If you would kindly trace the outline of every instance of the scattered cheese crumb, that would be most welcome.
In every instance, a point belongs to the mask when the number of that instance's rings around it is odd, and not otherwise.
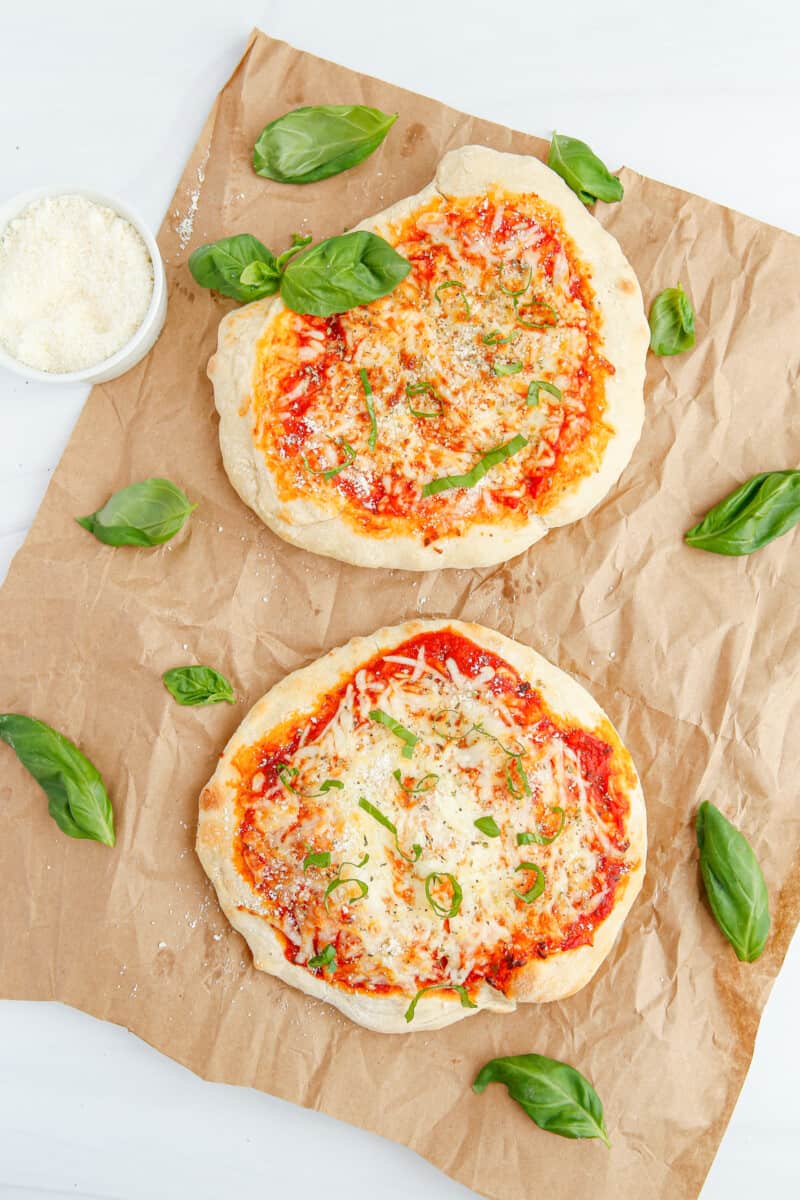
[[[154,284],[153,268],[146,246],[136,229],[117,212],[77,195],[48,196],[32,203],[7,225],[0,238],[0,343],[10,356],[36,369],[57,373],[81,370],[100,363],[120,350],[141,325],[150,303]]]

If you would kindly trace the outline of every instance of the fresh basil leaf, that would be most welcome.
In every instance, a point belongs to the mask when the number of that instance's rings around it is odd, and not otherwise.
[[[517,833],[516,840],[518,846],[525,845],[533,843],[541,845],[549,845],[553,843],[562,832],[565,824],[566,818],[565,810],[560,806],[556,805],[550,807],[550,811],[559,815],[559,822],[556,831],[551,836],[546,836],[538,831],[532,832],[526,831]]]
[[[738,556],[750,554],[791,530],[800,520],[800,469],[758,473],[711,509],[702,520],[685,534],[685,541],[691,546],[715,553],[731,556]]]
[[[360,230],[330,238],[300,253],[287,264],[280,282],[280,295],[287,307],[299,313],[327,317],[373,301],[391,292],[409,273],[412,265],[401,256],[382,238],[371,232]]]
[[[240,234],[203,245],[191,253],[188,264],[191,274],[199,285],[242,302],[248,303],[277,292],[281,274],[277,261],[271,251],[251,234]]]
[[[286,263],[314,240],[311,235],[301,235],[294,233],[291,238],[291,247],[276,258],[276,265],[279,271],[282,271]]]
[[[464,284],[459,281],[453,280],[448,280],[437,286],[434,291],[434,298],[443,306],[442,292],[448,289],[454,288],[458,290],[460,299],[464,306],[466,315],[469,316],[471,312],[470,302],[467,298]]]
[[[49,813],[62,831],[72,837],[95,840],[111,847],[115,844],[113,810],[102,779],[96,768],[70,740],[43,722],[23,715],[9,713],[0,715],[0,738],[14,750],[22,764],[47,794]]]
[[[710,907],[721,931],[731,944],[740,961],[753,962],[762,955],[770,928],[769,899],[764,877],[755,855],[747,840],[712,803],[705,801],[699,807],[696,819],[696,834],[700,857],[701,872]]]
[[[235,703],[235,698],[232,686],[226,678],[211,667],[200,665],[169,669],[162,677],[165,686],[176,701],[183,706],[197,706],[221,702]]]
[[[256,141],[253,154],[253,167],[257,174],[280,182],[302,184],[318,181],[335,175],[363,161],[378,147],[397,118],[397,114],[387,114],[377,109],[361,105],[323,105],[301,107],[287,113],[266,126]]]
[[[431,872],[425,879],[424,883],[426,898],[434,913],[444,919],[453,918],[459,913],[463,898],[463,891],[454,875],[449,873]],[[448,906],[442,905],[432,893],[440,879],[448,879],[452,892],[452,900]]]
[[[623,185],[617,177],[610,173],[605,165],[593,152],[587,144],[579,140],[553,132],[547,162],[549,167],[559,175],[587,206],[597,199],[610,203],[621,200],[623,196]]]
[[[520,451],[529,443],[523,435],[517,435],[508,442],[489,451],[466,474],[440,477],[429,481],[422,487],[422,496],[427,497],[445,490],[472,487],[494,467]]]
[[[472,1086],[475,1093],[482,1094],[490,1083],[502,1083],[507,1087],[509,1094],[541,1129],[572,1139],[598,1138],[611,1147],[605,1126],[602,1103],[589,1081],[573,1067],[560,1061],[536,1054],[524,1054],[493,1059],[482,1068]]]
[[[408,862],[417,862],[422,852],[420,844],[412,843],[412,855],[408,855],[400,848],[397,828],[393,822],[388,818],[375,806],[361,796],[358,802],[359,807],[366,812],[383,827],[387,829],[393,836],[396,850],[399,855]]]
[[[444,400],[434,385],[429,381],[420,381],[413,384],[407,384],[405,390],[408,409],[412,416],[422,418],[437,418],[442,416],[444,411]],[[438,406],[434,409],[416,409],[411,402],[411,397],[423,394],[431,394],[431,403]]]
[[[521,287],[515,289],[509,287],[503,283],[503,271],[509,265],[506,263],[501,263],[498,269],[498,284],[501,291],[506,295],[514,299],[518,298],[523,295],[530,285],[532,280],[533,268],[529,266]]]
[[[334,891],[343,886],[349,884],[355,885],[359,893],[356,897],[342,902],[347,905],[351,905],[363,899],[369,892],[368,884],[355,877],[343,878],[341,873],[345,867],[349,866],[358,869],[363,868],[369,860],[369,854],[365,854],[360,862],[356,863],[345,861],[339,865],[336,876],[328,885],[324,894],[324,904],[326,911],[329,911],[328,904],[330,897]]]
[[[365,398],[365,403],[367,410],[370,423],[370,433],[368,439],[368,449],[373,453],[376,447],[378,431],[377,422],[374,405],[372,388],[365,368],[360,368],[359,373]]]
[[[668,356],[677,354],[692,348],[695,343],[695,314],[690,300],[679,284],[675,287],[664,289],[656,296],[650,309],[649,320],[651,334],[650,341],[651,349],[660,356]]]
[[[475,820],[474,824],[476,828],[490,838],[495,838],[500,836],[501,831],[493,817],[487,816]]]
[[[512,795],[516,798],[521,798],[526,795],[531,796],[532,790],[527,775],[522,764],[521,755],[513,755],[511,764],[505,767],[505,775],[508,788]],[[512,771],[515,768],[517,773],[520,786],[516,787]]]
[[[179,532],[189,515],[198,506],[191,503],[181,489],[168,480],[154,477],[122,489],[114,494],[101,509],[85,517],[76,518],[77,523],[90,532],[102,543],[113,546],[153,547],[165,543]]]
[[[457,993],[462,1007],[473,1009],[479,1007],[471,999],[467,990],[463,985],[444,983],[424,987],[417,992],[408,1007],[404,1015],[406,1022],[410,1023],[414,1018],[416,1007],[420,999],[426,994],[433,991],[453,991]]]
[[[403,775],[399,768],[392,772],[393,776],[403,791],[410,795],[421,794],[432,790],[436,785],[440,777],[437,773],[425,773],[417,782],[410,786],[403,782]]]

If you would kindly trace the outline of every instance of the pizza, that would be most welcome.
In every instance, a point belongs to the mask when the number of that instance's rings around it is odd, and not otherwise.
[[[351,563],[416,570],[490,565],[507,559],[532,545],[550,529],[581,518],[608,492],[629,459],[642,428],[644,366],[649,336],[638,281],[620,249],[558,175],[538,160],[472,145],[445,155],[430,186],[359,226],[384,236],[412,265],[408,276],[389,296],[334,317],[301,316],[285,307],[279,297],[255,302],[228,315],[220,325],[218,349],[208,365],[220,418],[220,442],[225,469],[240,496],[282,539]]]
[[[606,957],[643,881],[647,827],[642,794],[632,759],[605,714],[583,688],[528,647],[474,623],[415,620],[348,643],[281,681],[254,706],[228,744],[200,800],[197,851],[227,917],[248,942],[257,968],[335,1007],[363,1027],[390,1033],[438,1028],[481,1010],[513,1011],[517,1003],[561,999],[585,985]]]

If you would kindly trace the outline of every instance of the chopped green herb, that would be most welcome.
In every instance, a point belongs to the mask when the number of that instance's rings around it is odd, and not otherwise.
[[[462,985],[446,984],[428,985],[419,990],[411,1002],[405,1013],[405,1020],[410,1023],[414,1017],[417,1004],[424,994],[434,991],[453,991],[458,993],[462,1007],[474,1009],[478,1007],[470,998],[466,988]]]
[[[525,795],[531,796],[532,792],[527,775],[522,765],[521,756],[514,755],[512,759],[512,763],[505,767],[505,774],[508,787],[512,795],[516,798],[520,798]],[[516,786],[512,772],[515,768],[518,777],[520,786]]]
[[[368,377],[367,372],[365,368],[360,368],[359,372],[365,396],[365,400],[370,422],[370,432],[368,440],[369,451],[374,452],[377,440],[377,423],[372,396],[372,389]]]
[[[514,331],[507,335],[503,335],[500,330],[493,330],[481,336],[481,340],[484,345],[500,345],[509,344],[516,340],[519,335],[515,335]]]
[[[515,300],[516,323],[524,328],[537,330],[554,328],[559,322],[559,315],[556,309],[548,303],[534,297],[528,304],[520,307]],[[520,315],[531,311],[547,313],[551,316],[551,320],[534,319]]]
[[[512,888],[514,895],[527,904],[534,902],[544,891],[545,887],[545,878],[544,873],[540,867],[533,863],[524,861],[517,866],[516,871],[527,871],[534,872],[536,877],[532,886],[523,893]]]
[[[317,969],[321,968],[325,971],[330,972],[335,972],[337,965],[337,958],[335,948],[333,944],[327,944],[320,953],[311,957],[308,961],[308,966],[313,969]]]
[[[546,381],[537,380],[530,382],[527,393],[526,402],[528,406],[538,406],[540,398],[540,391],[544,390],[553,396],[557,399],[562,399],[562,391],[555,385]]]
[[[523,370],[523,363],[517,360],[501,363],[495,363],[492,368],[495,375],[503,377],[517,374]]]
[[[423,486],[421,494],[425,497],[454,488],[466,488],[474,486],[493,468],[520,451],[529,443],[523,435],[516,435],[509,442],[494,448],[481,458],[466,474],[441,477],[430,481]]]
[[[330,865],[331,855],[328,850],[323,852],[311,852],[307,853],[303,861],[303,872],[307,871],[311,867],[325,868]]]
[[[525,845],[533,843],[541,845],[549,845],[553,843],[563,830],[566,818],[565,810],[560,806],[551,806],[550,811],[559,815],[559,823],[555,832],[550,836],[546,836],[538,832],[521,832],[516,835],[517,845]]]
[[[443,304],[441,294],[444,290],[454,288],[460,291],[460,298],[464,305],[467,317],[470,315],[470,305],[466,296],[464,284],[455,280],[448,280],[437,286],[434,292],[435,299],[441,304]]]
[[[426,897],[431,907],[436,914],[444,919],[448,919],[456,916],[460,909],[463,897],[463,892],[454,875],[447,873],[431,872],[425,879],[425,889]],[[443,879],[449,880],[452,891],[452,899],[449,906],[442,905],[432,893],[433,889],[438,886],[438,881]]]
[[[357,870],[363,868],[369,860],[369,855],[365,854],[360,862],[354,863],[346,861],[341,863],[338,868],[336,877],[329,883],[324,894],[324,904],[327,912],[329,898],[334,891],[343,886],[349,884],[355,885],[359,891],[359,895],[343,903],[351,905],[364,898],[368,893],[369,889],[366,883],[354,877],[343,878],[341,872],[345,867],[350,866]]]
[[[399,843],[397,828],[378,808],[362,797],[358,802],[359,806],[392,834],[398,854],[408,862],[417,862],[422,852],[422,848],[419,844],[413,843],[411,857],[401,850]]]
[[[532,278],[532,267],[528,266],[527,274],[523,287],[516,289],[512,289],[504,285],[502,281],[503,271],[508,264],[501,262],[498,272],[498,279],[500,290],[509,297],[517,298],[524,294],[530,285]]]
[[[427,418],[436,418],[442,415],[444,407],[443,399],[438,391],[430,381],[421,381],[414,384],[407,384],[405,389],[407,400],[408,408],[413,416]],[[423,394],[430,394],[439,407],[432,411],[427,411],[415,409],[408,398]]]
[[[333,468],[325,469],[316,469],[311,466],[305,454],[302,457],[303,464],[307,470],[314,474],[320,475],[327,480],[336,476],[355,459],[356,453],[351,445],[343,439],[329,439],[339,446],[344,450],[345,458],[340,464]]]
[[[404,758],[412,758],[415,745],[419,740],[417,736],[381,709],[374,709],[369,712],[370,719],[377,723],[382,724],[405,743],[401,753]]]
[[[396,780],[399,786],[407,793],[411,795],[423,793],[430,791],[434,788],[440,777],[437,773],[427,773],[412,786],[407,786],[403,781],[403,775],[399,768],[393,771],[393,776]]]

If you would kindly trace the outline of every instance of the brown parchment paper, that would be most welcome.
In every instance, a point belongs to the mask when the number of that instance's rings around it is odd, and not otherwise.
[[[741,1086],[762,1010],[799,916],[798,788],[800,701],[799,560],[797,535],[785,537],[749,559],[725,559],[686,548],[680,535],[705,509],[752,473],[799,462],[797,310],[800,240],[709,202],[624,170],[625,201],[598,211],[638,271],[646,301],[680,278],[697,309],[697,349],[674,359],[649,358],[645,433],[619,485],[588,519],[559,531],[503,568],[417,575],[346,567],[281,544],[239,501],[222,473],[207,363],[228,304],[195,287],[185,264],[191,248],[225,234],[250,230],[279,251],[294,230],[327,237],[424,185],[444,151],[471,141],[543,156],[547,145],[294,50],[257,33],[212,109],[160,233],[171,294],[166,330],[148,359],[123,378],[93,391],[0,598],[1,708],[36,714],[79,742],[102,772],[115,802],[117,849],[69,840],[50,821],[42,794],[5,747],[0,747],[1,992],[6,997],[57,999],[121,1024],[207,1078],[254,1086],[402,1141],[481,1194],[509,1200],[540,1194],[610,1200],[697,1196]],[[614,950],[592,984],[570,1000],[505,1016],[484,1014],[431,1035],[379,1036],[253,970],[243,941],[226,925],[193,852],[197,796],[223,745],[250,705],[281,676],[351,637],[417,615],[473,618],[531,644],[586,685],[615,721],[641,770],[652,842],[645,886]],[[258,179],[249,166],[252,143],[264,124],[292,106],[316,102],[366,102],[401,115],[383,146],[365,163],[337,178],[301,189]],[[700,899],[692,817],[702,798],[714,800],[748,833],[763,865],[772,900],[773,932],[762,960],[740,966]],[[541,1134],[499,1086],[477,1098],[468,1085],[491,1056],[531,1051],[566,1059],[590,1076],[603,1100],[614,1149]],[[200,505],[179,537],[155,551],[104,548],[73,523],[117,488],[152,474],[168,475]],[[194,661],[212,663],[235,682],[237,707],[179,708],[161,685],[164,669]]]

